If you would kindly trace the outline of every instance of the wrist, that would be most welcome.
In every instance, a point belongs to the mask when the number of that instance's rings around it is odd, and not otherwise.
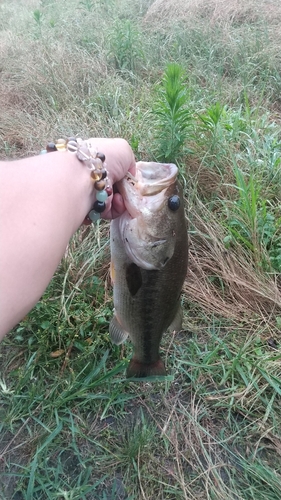
[[[108,198],[112,196],[113,190],[109,183],[108,174],[105,161],[105,155],[97,150],[93,140],[84,141],[81,139],[70,138],[66,139],[59,139],[54,143],[48,143],[45,150],[41,151],[41,154],[55,152],[67,154],[70,162],[70,156],[75,156],[80,163],[80,166],[83,165],[84,169],[88,171],[92,195],[92,206],[87,212],[83,224],[89,224],[100,219],[102,214],[105,215],[109,210],[109,202]]]

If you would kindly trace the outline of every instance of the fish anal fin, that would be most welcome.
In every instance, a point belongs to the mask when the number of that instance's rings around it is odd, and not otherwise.
[[[126,340],[128,336],[128,332],[126,332],[120,324],[116,316],[114,316],[111,321],[109,327],[109,331],[110,337],[112,342],[117,345],[121,344]]]
[[[142,285],[142,277],[140,268],[134,263],[132,263],[127,266],[126,271],[126,281],[129,291],[132,296],[136,295],[136,294]]]
[[[133,357],[130,362],[126,372],[127,379],[133,377],[139,378],[143,378],[151,376],[165,376],[167,373],[163,362],[160,358],[156,362],[148,364],[140,362]]]

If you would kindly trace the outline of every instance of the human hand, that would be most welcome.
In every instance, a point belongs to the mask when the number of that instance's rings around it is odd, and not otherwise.
[[[93,149],[104,154],[106,159],[105,161],[108,174],[108,181],[111,188],[118,181],[122,179],[129,170],[134,176],[136,170],[134,154],[131,148],[126,140],[119,138],[91,138],[82,142],[88,146],[89,150]],[[107,205],[106,209],[102,214],[102,218],[109,219],[115,218],[121,215],[126,210],[122,196],[118,193],[113,193],[108,199],[106,203]]]

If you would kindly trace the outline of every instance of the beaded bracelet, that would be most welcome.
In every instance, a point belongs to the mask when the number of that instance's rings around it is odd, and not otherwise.
[[[97,191],[96,196],[96,200],[94,203],[92,208],[84,220],[84,224],[88,224],[100,219],[102,213],[106,207],[106,200],[113,192],[112,188],[109,186],[105,161],[105,154],[98,152],[91,147],[91,152],[88,147],[84,145],[84,141],[80,138],[75,138],[71,137],[67,139],[58,139],[55,143],[51,142],[48,143],[45,150],[42,150],[40,154],[43,154],[58,151],[64,152],[67,151],[73,154],[75,154],[80,161],[85,162],[85,164],[91,171],[91,177],[94,183],[94,187]]]

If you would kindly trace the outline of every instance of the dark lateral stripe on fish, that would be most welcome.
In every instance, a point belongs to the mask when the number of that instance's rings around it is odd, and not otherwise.
[[[153,335],[155,320],[154,318],[155,314],[154,306],[155,294],[157,294],[157,277],[160,271],[148,271],[147,275],[152,286],[146,288],[146,294],[142,298],[142,306],[143,328],[143,337],[142,342],[143,358],[147,360],[147,364],[154,363],[155,361],[155,350],[158,351],[158,347],[158,343]]]
[[[163,361],[160,359],[155,362],[150,364],[146,363],[142,363],[133,358],[130,362],[126,374],[127,378],[132,377],[140,378],[152,376],[166,376],[166,370]]]

